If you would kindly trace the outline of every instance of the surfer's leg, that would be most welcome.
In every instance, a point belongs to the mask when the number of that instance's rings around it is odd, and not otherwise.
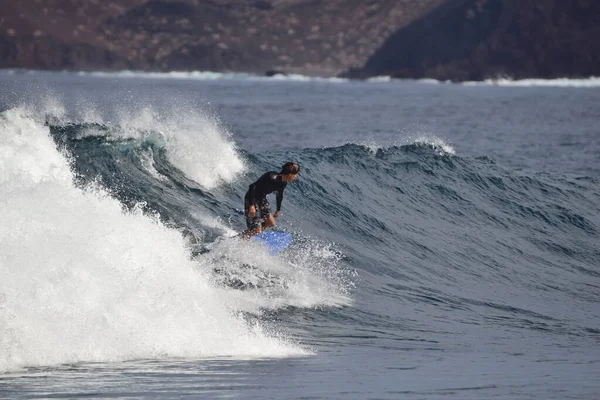
[[[276,225],[275,218],[271,215],[269,215],[264,221],[262,224],[262,227],[263,229],[270,228]]]
[[[246,215],[247,229],[241,233],[242,237],[247,238],[260,234],[263,230],[261,222],[262,222],[261,218],[257,215],[253,217]]]
[[[244,207],[247,229],[241,233],[241,236],[245,238],[249,238],[258,234],[262,233],[262,228],[261,224],[262,220],[261,217],[261,213],[259,209],[255,204],[256,213],[253,217],[249,216],[250,201],[249,200],[249,194],[247,193],[245,197],[245,202]]]
[[[260,212],[261,216],[263,219],[261,226],[264,229],[270,228],[276,225],[275,220],[275,219],[271,214],[270,206],[266,198],[260,203]]]
[[[261,222],[262,220],[258,216],[252,217],[246,216],[247,229],[243,232],[242,231],[242,236],[248,238],[257,235],[261,233],[263,229]]]
[[[266,206],[262,208],[261,212],[263,213],[264,217],[262,224],[263,229],[268,228],[270,228],[276,225],[275,219],[274,217],[271,213],[271,211],[268,204]]]

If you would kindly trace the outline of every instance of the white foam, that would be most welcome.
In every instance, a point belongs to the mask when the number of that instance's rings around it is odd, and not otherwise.
[[[440,150],[440,155],[448,154],[451,155],[455,155],[455,149],[443,139],[436,136],[432,134],[418,134],[406,139],[408,143],[415,144],[425,144],[433,147]]]
[[[405,135],[402,139],[390,142],[382,143],[378,142],[374,139],[363,140],[354,143],[365,147],[374,153],[382,149],[387,149],[393,146],[398,146],[416,144],[420,144],[430,146],[438,151],[438,154],[443,155],[455,155],[455,149],[445,140],[431,133],[417,133]]]
[[[321,77],[309,76],[298,74],[276,74],[269,78],[265,77],[260,77],[260,79],[263,79],[279,81],[285,81],[308,82],[317,82],[338,83],[342,83],[350,81],[346,78],[332,77]]]
[[[200,71],[184,71],[154,72],[132,71],[124,70],[126,71],[102,72],[77,72],[76,74],[80,76],[87,76],[99,78],[116,78],[165,79],[196,80],[203,81],[226,80],[251,80],[274,81],[311,82],[317,81],[322,82],[340,83],[349,81],[348,79],[335,77],[317,77],[298,74],[275,74],[269,77],[247,73]]]
[[[145,152],[140,155],[140,162],[143,168],[151,174],[151,176],[160,181],[168,182],[168,178],[159,173],[156,169],[154,164],[153,151],[149,149],[149,152]]]
[[[211,189],[221,184],[232,182],[245,171],[246,167],[231,134],[220,122],[216,116],[204,111],[197,106],[175,100],[166,106],[141,106],[137,103],[131,103],[124,99],[117,100],[108,107],[102,107],[92,102],[81,100],[67,112],[59,96],[53,93],[49,93],[33,101],[34,105],[27,104],[36,110],[32,114],[45,121],[46,116],[56,125],[71,123],[90,124],[90,128],[83,128],[78,131],[79,138],[103,135],[109,140],[136,140],[138,145],[144,142],[151,142],[157,147],[165,147],[167,159],[190,179],[205,189]],[[145,163],[149,168],[148,172],[158,178],[151,163]],[[95,123],[102,127],[93,126]]]
[[[501,79],[489,79],[484,81],[468,82],[464,82],[463,85],[468,86],[498,86],[521,87],[565,87],[588,88],[600,87],[600,78],[596,77],[592,77],[584,79],[571,79],[567,78],[553,79],[525,79],[521,80]]]
[[[368,82],[383,83],[387,83],[392,81],[393,79],[392,77],[388,76],[377,76],[366,79]]]
[[[67,71],[50,71],[19,69],[0,69],[0,75],[14,75],[18,74],[39,75],[51,75],[55,74],[114,79],[161,79],[209,81],[226,80],[280,81],[301,82],[315,82],[336,83],[351,82],[348,78],[310,76],[298,74],[276,74],[270,77],[249,73],[220,72],[208,71],[185,71],[151,72],[133,70],[111,71],[81,71],[77,72]],[[592,88],[600,86],[600,77],[590,77],[578,79],[568,78],[546,79],[528,79],[514,80],[509,78],[489,79],[481,81],[468,81],[456,83],[465,86],[497,86],[530,87],[538,86],[543,87],[567,87]],[[439,80],[431,78],[424,78],[415,80],[409,79],[393,78],[389,76],[375,76],[365,80],[371,83],[407,82],[415,82],[423,84],[455,84],[449,80]]]
[[[425,84],[434,84],[449,83],[449,81],[442,81],[430,78],[423,78],[418,80],[417,81],[417,82]]]
[[[77,72],[76,74],[80,76],[86,76],[102,78],[132,78],[155,79],[168,79],[191,80],[220,80],[243,79],[248,79],[257,76],[246,73],[226,73],[207,71],[181,71],[159,72],[146,72],[140,71],[122,70],[124,71],[106,72]]]
[[[164,144],[169,161],[189,178],[193,180],[205,188],[210,189],[224,182],[231,182],[245,170],[245,166],[229,133],[219,125],[218,121],[199,112],[187,113],[178,110],[169,114],[166,110],[160,113],[156,112],[151,108],[145,108],[137,112],[126,111],[122,113],[118,125],[123,130],[113,130],[110,134],[127,138],[135,138],[141,140],[151,140],[160,144]]]
[[[164,109],[157,113],[151,106],[136,110],[125,106],[109,111],[118,113],[115,123],[114,117],[108,117],[91,104],[82,104],[76,112],[81,123],[105,125],[108,129],[100,129],[93,127],[78,130],[79,138],[90,136],[104,136],[108,140],[120,141],[134,139],[139,146],[142,142],[151,142],[156,148],[165,148],[167,159],[190,179],[206,189],[211,189],[223,183],[231,182],[244,172],[246,167],[229,132],[221,126],[218,120],[198,110],[187,110],[183,104],[183,109],[178,108]],[[54,112],[54,101],[44,105],[45,112],[54,115],[54,124],[63,124],[71,121],[64,118],[63,113]],[[142,160],[142,164],[152,176],[158,179],[165,179],[155,169],[151,155],[147,154]]]
[[[267,76],[248,73],[221,72],[207,71],[180,71],[158,72],[150,72],[133,70],[111,71],[80,71],[76,72],[64,71],[15,70],[0,70],[0,75],[14,75],[19,72],[34,75],[52,75],[56,74],[67,75],[74,75],[84,77],[115,79],[151,79],[174,80],[214,81],[221,80],[248,80],[269,82],[267,81],[314,82],[339,83],[350,81],[349,79],[336,77],[328,77],[310,76],[298,74],[275,74],[272,76]]]
[[[367,148],[370,152],[375,153],[379,150],[384,148],[391,147],[392,146],[385,146],[379,143],[374,139],[370,138],[371,139],[361,141],[356,144],[358,144]]]
[[[238,357],[277,357],[304,354],[303,350],[265,331],[258,325],[249,326],[243,319],[235,315],[235,305],[223,290],[213,287],[204,269],[189,259],[186,244],[180,233],[164,226],[156,219],[137,211],[125,212],[120,203],[97,188],[79,189],[73,185],[68,159],[57,150],[46,127],[33,121],[24,111],[16,109],[0,113],[0,213],[3,219],[0,232],[0,372],[25,366],[46,365],[84,361],[110,361],[142,358],[231,356]]]
[[[236,309],[258,314],[265,309],[276,309],[289,306],[309,308],[316,307],[337,307],[351,305],[349,291],[353,286],[354,273],[338,266],[341,255],[331,249],[331,245],[321,244],[316,241],[308,241],[298,245],[294,245],[279,256],[272,256],[260,243],[233,238],[228,238],[212,244],[210,252],[202,256],[202,261],[209,265],[218,265],[219,269],[213,276],[214,281],[222,283],[224,288],[232,285],[226,279],[234,279],[250,288],[244,290],[230,289],[229,299],[236,302]]]

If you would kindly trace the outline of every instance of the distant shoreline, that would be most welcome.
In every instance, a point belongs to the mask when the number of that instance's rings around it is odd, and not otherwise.
[[[221,80],[251,80],[301,82],[327,82],[331,83],[358,82],[384,83],[391,82],[413,82],[423,84],[453,84],[467,86],[537,87],[576,87],[589,88],[600,87],[600,77],[593,76],[587,77],[564,77],[553,79],[536,78],[518,79],[502,78],[477,81],[462,81],[440,80],[431,78],[411,79],[395,78],[388,76],[377,76],[361,79],[346,78],[327,76],[313,76],[298,74],[260,74],[241,72],[195,71],[187,71],[183,70],[166,72],[135,70],[116,70],[112,71],[102,70],[91,71],[69,70],[46,70],[38,69],[0,68],[0,75],[47,74],[61,74],[87,77],[125,79],[131,78],[144,79],[162,79],[212,81]]]

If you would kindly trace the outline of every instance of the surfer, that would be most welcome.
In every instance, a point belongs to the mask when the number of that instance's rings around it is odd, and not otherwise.
[[[275,219],[280,216],[281,205],[283,198],[283,192],[288,182],[295,180],[300,170],[299,164],[294,162],[287,162],[282,167],[281,172],[270,171],[265,173],[255,182],[250,185],[244,200],[244,206],[247,228],[241,235],[248,238],[261,233],[265,229],[275,226]],[[276,191],[276,211],[272,216],[270,208],[266,195]]]

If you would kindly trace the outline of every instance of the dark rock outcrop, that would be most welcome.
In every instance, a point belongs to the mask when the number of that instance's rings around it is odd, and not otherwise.
[[[478,80],[501,77],[522,78],[534,77],[545,78],[570,77],[586,77],[600,74],[600,23],[600,3],[589,0],[530,0],[526,1],[510,0],[450,0],[427,15],[400,29],[388,38],[382,46],[368,61],[363,68],[351,70],[344,76],[357,78],[384,75],[400,78],[434,78],[442,80]]]

